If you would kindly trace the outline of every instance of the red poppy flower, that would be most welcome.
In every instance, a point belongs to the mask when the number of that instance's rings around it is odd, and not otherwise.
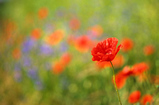
[[[148,45],[144,47],[144,53],[145,55],[149,55],[153,54],[155,50],[153,45]]]
[[[97,36],[101,36],[103,33],[103,29],[100,25],[96,25],[94,26],[89,29],[92,35]]]
[[[125,84],[127,79],[131,74],[132,76],[132,71],[130,67],[129,66],[125,66],[122,71],[118,72],[115,77],[116,79],[116,84],[118,89],[121,89]],[[114,81],[113,80],[113,82],[114,82]]]
[[[61,57],[59,61],[55,62],[55,63],[52,67],[54,73],[57,74],[61,74],[64,70],[66,66],[70,63],[71,59],[71,55],[68,53],[64,53]]]
[[[62,61],[64,67],[65,66],[71,61],[71,55],[68,53],[64,53],[61,58],[61,63]]]
[[[133,47],[133,41],[129,38],[124,38],[121,42],[121,43],[123,46],[122,51],[126,52],[132,49]]]
[[[124,62],[124,56],[120,54],[115,55],[117,56],[112,60],[112,62],[115,68],[119,68],[119,67],[123,66]]]
[[[131,93],[128,99],[129,103],[133,104],[134,103],[138,102],[140,98],[141,94],[140,91],[135,91]]]
[[[124,59],[123,55],[119,54],[116,55],[116,56],[112,61],[114,67],[117,68],[121,67],[124,63]],[[111,67],[111,66],[110,62],[107,61],[103,62],[99,62],[101,61],[97,62],[97,66],[102,69],[103,68],[107,67]]]
[[[125,77],[129,77],[129,76],[133,75],[133,71],[132,70],[129,66],[125,66],[122,71],[122,72]]]
[[[92,60],[95,61],[112,61],[113,60],[120,49],[121,47],[121,45],[120,45],[116,48],[118,41],[118,39],[116,38],[107,38],[107,39],[103,41],[98,43],[92,50],[91,53],[93,57]]]
[[[110,62],[104,61],[105,62],[100,62],[100,61],[96,63],[97,67],[100,69],[102,69],[106,67],[110,67],[111,66]]]
[[[42,8],[38,11],[38,15],[40,19],[43,19],[47,17],[48,13],[48,9],[44,7]]]
[[[141,104],[143,105],[147,105],[148,102],[150,105],[153,105],[151,104],[153,100],[153,97],[151,95],[147,94],[148,95],[144,95],[141,101]]]
[[[132,68],[134,76],[135,75],[140,75],[141,74],[145,71],[149,69],[149,65],[147,63],[143,62],[141,63],[135,64]]]
[[[21,55],[21,53],[20,49],[16,48],[17,49],[14,49],[12,54],[14,59],[19,59]]]
[[[124,76],[122,72],[119,72],[119,73],[115,75],[115,79],[117,88],[120,89],[125,85],[127,78],[128,77]],[[112,80],[113,80],[113,79],[112,78]],[[114,81],[113,82],[114,84]]]
[[[10,20],[6,20],[5,22],[4,20],[4,32],[6,40],[10,40],[11,39],[13,35],[15,30],[16,30],[17,26],[16,28],[16,23],[15,22]]]
[[[37,28],[33,30],[31,34],[32,38],[36,40],[40,38],[41,34],[41,30]]]
[[[61,41],[64,36],[64,31],[59,29],[60,30],[57,30],[47,37],[46,38],[46,42],[51,45],[56,45]]]
[[[56,61],[52,67],[53,72],[56,74],[61,74],[63,72],[64,68],[63,63],[60,61],[57,62]]]
[[[83,35],[83,36],[78,37],[75,42],[75,48],[80,52],[84,53],[88,51],[91,46],[91,41],[87,36]]]

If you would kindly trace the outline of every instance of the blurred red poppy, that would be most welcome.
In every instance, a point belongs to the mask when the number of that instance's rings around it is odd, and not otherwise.
[[[144,95],[141,101],[141,104],[143,105],[147,105],[149,102],[149,105],[152,105],[153,97],[151,95],[147,94],[148,95]]]
[[[37,28],[35,29],[31,32],[31,37],[35,40],[39,39],[41,35],[41,30]]]
[[[123,44],[122,51],[126,52],[132,49],[133,47],[133,41],[129,38],[124,38],[121,42],[122,46]]]
[[[141,63],[139,63],[135,64],[132,68],[134,76],[135,75],[139,75],[148,70],[149,69],[149,65],[147,63],[143,62]]]
[[[124,56],[120,54],[115,55],[117,56],[112,60],[112,62],[115,68],[119,68],[119,67],[123,66],[124,62]]]
[[[72,20],[71,18],[69,25],[72,30],[76,30],[79,29],[80,25],[80,23],[79,19],[75,18],[73,18]]]
[[[14,49],[12,54],[14,59],[19,59],[21,55],[21,53],[20,49],[16,48],[17,49]]]
[[[122,71],[118,72],[115,77],[116,77],[116,84],[118,89],[121,89],[125,84],[127,79],[132,73],[132,71],[129,66],[125,66]]]
[[[141,94],[140,91],[135,91],[133,92],[129,95],[128,102],[132,104],[138,102],[140,98]]]
[[[122,72],[123,76],[128,77],[132,75],[133,75],[133,71],[132,70],[129,66],[125,66],[121,72]]]
[[[64,31],[62,30],[56,30],[56,31],[51,34],[51,35],[46,37],[46,42],[51,45],[56,45],[61,41],[64,36]]]
[[[17,27],[15,22],[10,20],[6,20],[5,22],[4,20],[4,33],[6,40],[10,40],[13,36],[14,32],[17,28]]]
[[[44,7],[42,8],[40,8],[40,10],[38,12],[39,19],[45,19],[48,15],[48,9]]]
[[[89,49],[91,45],[91,40],[85,35],[78,37],[75,42],[75,47],[78,51],[83,53],[88,52]]]
[[[116,56],[112,61],[114,67],[117,68],[121,67],[124,63],[124,59],[123,55],[119,54],[116,55]],[[107,67],[111,67],[111,66],[110,62],[107,61],[103,62],[105,61],[101,62],[100,61],[96,63],[98,67],[102,69],[103,68]]]
[[[159,75],[153,75],[149,76],[151,77],[151,82],[154,84],[159,85]]]
[[[103,29],[100,25],[96,25],[94,26],[89,29],[92,35],[97,36],[101,36],[103,33]]]
[[[57,74],[61,74],[63,72],[64,68],[63,63],[60,61],[57,62],[56,61],[52,67],[53,73]]]
[[[115,75],[115,79],[117,88],[120,89],[125,85],[127,78],[128,77],[124,76],[122,72],[119,72],[119,73]],[[114,84],[114,81],[113,82]]]
[[[57,74],[61,74],[64,70],[66,66],[70,63],[71,59],[71,55],[68,53],[64,53],[61,57],[59,61],[55,62],[55,63],[52,67],[54,73]]]
[[[100,69],[102,69],[106,67],[110,67],[111,66],[110,62],[104,61],[103,62],[97,61],[99,62],[96,62],[97,67]]]
[[[150,55],[154,53],[155,49],[153,45],[149,45],[145,46],[143,50],[145,55]]]
[[[98,43],[92,50],[91,53],[93,57],[92,60],[95,61],[112,61],[113,60],[120,49],[121,47],[121,45],[120,45],[116,48],[118,41],[118,39],[116,38],[107,38],[107,39],[103,41]]]
[[[138,80],[141,82],[146,81],[144,80],[148,79],[147,75],[145,73],[141,73],[143,74],[139,75]]]
[[[61,58],[61,61],[64,67],[65,66],[71,61],[71,55],[68,53],[64,53]]]

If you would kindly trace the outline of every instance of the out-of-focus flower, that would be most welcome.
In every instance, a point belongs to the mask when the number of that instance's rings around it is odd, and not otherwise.
[[[141,83],[142,82],[147,79],[147,78],[146,74],[142,73],[143,74],[139,75],[138,79]]]
[[[22,48],[22,52],[27,53],[32,49],[35,45],[36,44],[34,40],[30,38],[28,38],[23,44]]]
[[[124,59],[123,55],[119,54],[116,55],[116,56],[112,61],[114,67],[117,68],[121,67],[124,63]],[[107,61],[103,62],[105,61],[101,62],[99,61],[98,63],[97,61],[97,66],[100,68],[111,67],[111,66],[110,62]]]
[[[134,76],[135,75],[139,75],[148,70],[149,69],[149,65],[147,63],[143,62],[135,64],[132,68]]]
[[[122,71],[121,71],[123,76],[128,77],[132,75],[133,75],[133,71],[132,70],[129,66],[125,66]]]
[[[75,18],[72,18],[69,23],[69,25],[72,30],[76,30],[79,29],[80,25],[80,23],[79,19]]]
[[[155,50],[154,46],[152,45],[148,45],[146,46],[145,46],[143,50],[145,55],[147,56],[153,54]]]
[[[116,48],[118,41],[118,39],[116,38],[107,38],[107,39],[103,41],[98,43],[92,50],[91,53],[93,57],[92,60],[95,61],[112,61],[113,60],[120,49],[121,47],[121,45],[120,45]]]
[[[36,69],[31,69],[28,71],[28,75],[31,79],[36,80],[38,79],[38,73]]]
[[[36,89],[41,90],[43,89],[43,85],[41,81],[40,80],[36,80],[35,83]]]
[[[11,39],[14,31],[16,30],[16,26],[15,22],[10,20],[6,20],[4,23],[4,32],[6,39],[7,40]]]
[[[48,9],[44,7],[42,8],[40,8],[39,12],[38,10],[38,15],[39,19],[45,19],[48,15]]]
[[[89,49],[91,45],[91,40],[85,35],[78,37],[75,41],[75,47],[78,51],[83,53],[88,52]]]
[[[52,64],[52,67],[53,73],[57,74],[61,74],[64,70],[66,66],[70,63],[71,59],[71,55],[68,53],[64,53],[61,57],[59,61],[55,62],[53,66]]]
[[[102,69],[106,67],[110,67],[111,66],[110,62],[105,61],[101,62],[99,60],[96,64],[98,68]]]
[[[126,52],[132,49],[133,47],[133,41],[129,38],[124,38],[121,42],[122,46],[123,44],[122,51]]]
[[[41,35],[41,30],[37,28],[35,29],[31,32],[31,37],[35,40],[39,39]]]
[[[122,71],[118,72],[115,77],[116,77],[116,84],[118,89],[121,89],[125,84],[128,77],[132,75],[133,72],[132,71],[130,67],[129,66],[125,66]]]
[[[119,73],[115,75],[115,79],[117,88],[120,89],[125,85],[127,77],[125,76],[123,76],[122,72],[119,72]],[[113,82],[114,82],[114,81],[113,80]]]
[[[46,42],[51,45],[56,45],[61,41],[64,36],[64,31],[62,30],[57,30],[50,35],[46,37]]]
[[[61,74],[62,73],[64,69],[63,62],[59,61],[57,63],[56,61],[52,67],[53,73],[57,74]]]
[[[53,50],[51,46],[47,44],[42,44],[40,48],[40,50],[41,54],[46,55],[51,55],[53,52]]]
[[[26,67],[30,67],[31,65],[31,61],[30,57],[26,56],[25,56],[23,57],[22,58],[23,66]]]
[[[133,92],[129,95],[128,102],[132,104],[138,102],[140,98],[141,94],[140,91],[135,91]]]
[[[141,101],[141,104],[143,105],[147,105],[149,103],[151,105],[152,105],[153,97],[149,94],[145,94],[147,95],[144,95]]]
[[[103,29],[100,25],[96,25],[92,27],[89,29],[90,34],[94,36],[101,36],[103,33]]]
[[[151,82],[154,84],[159,85],[159,75],[153,75],[149,76],[151,77]]]
[[[123,66],[124,62],[124,56],[120,54],[115,55],[117,56],[112,60],[112,62],[115,68],[119,68],[119,67]]]
[[[14,49],[12,54],[14,59],[19,59],[21,55],[21,53],[20,49],[16,48],[17,49]]]
[[[60,59],[63,65],[64,66],[68,65],[71,60],[71,55],[68,53],[64,53],[61,58],[62,59]]]

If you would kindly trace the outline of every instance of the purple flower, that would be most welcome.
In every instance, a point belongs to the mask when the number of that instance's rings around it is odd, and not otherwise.
[[[38,90],[42,90],[43,89],[43,85],[41,81],[40,80],[36,80],[38,81],[35,81],[35,85]]]
[[[35,46],[35,41],[33,39],[29,38],[23,43],[23,45],[22,52],[27,53]]]
[[[46,55],[51,55],[53,52],[53,50],[51,46],[46,44],[42,44],[42,47],[41,45],[40,50],[41,54]]]
[[[21,59],[23,60],[23,64],[26,68],[27,67],[31,66],[31,60],[28,56],[25,56]]]
[[[31,69],[28,71],[28,75],[31,79],[36,80],[38,79],[38,74],[36,69]]]

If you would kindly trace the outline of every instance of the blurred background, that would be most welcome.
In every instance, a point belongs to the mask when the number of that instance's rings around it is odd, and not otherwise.
[[[136,75],[130,75],[125,77],[121,76],[116,80],[123,105],[131,105],[135,103],[138,105],[146,105],[145,103],[151,103],[151,105],[159,105],[159,88],[159,58],[158,49],[159,33],[158,29],[159,25],[159,1],[155,0],[121,0],[117,1],[111,0],[102,0],[98,1],[94,0],[90,1],[82,0],[54,0],[50,1],[42,0],[0,0],[0,104],[3,105],[118,105],[118,99],[112,80],[113,73],[110,64],[107,62],[93,62],[91,52],[92,48],[99,42],[111,37],[116,37],[118,40],[118,45],[122,43],[123,47],[119,52],[113,61],[116,75],[123,71],[125,67],[141,71]],[[140,96],[136,102],[132,102],[130,96],[133,91],[140,91]],[[150,98],[143,98],[148,94]]]

